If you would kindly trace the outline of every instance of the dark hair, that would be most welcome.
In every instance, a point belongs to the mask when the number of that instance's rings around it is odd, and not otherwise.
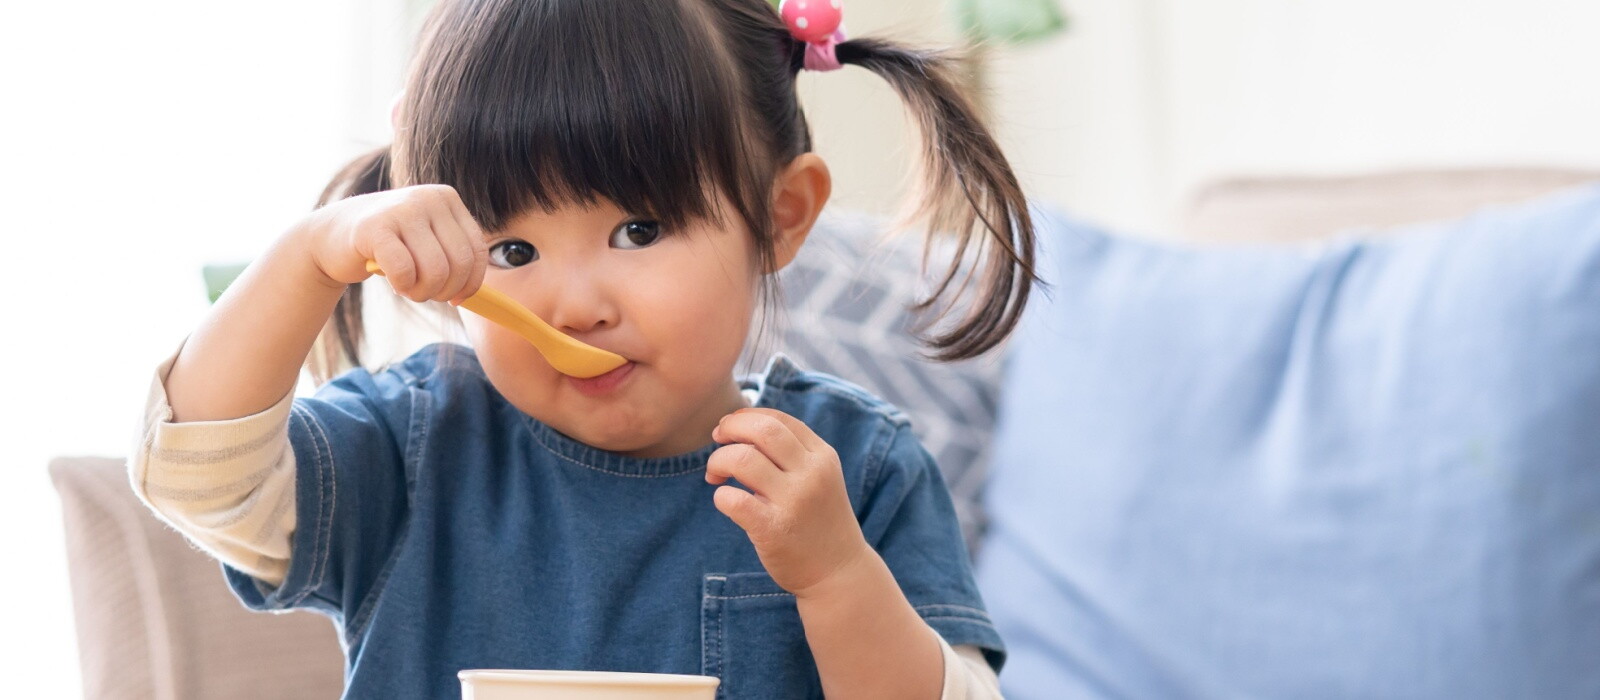
[[[442,0],[428,19],[402,100],[391,160],[371,153],[341,174],[350,183],[405,185],[435,183],[451,185],[485,230],[498,230],[525,210],[609,200],[625,211],[648,213],[670,227],[701,218],[723,221],[731,214],[748,226],[762,269],[771,270],[776,256],[769,189],[780,168],[811,148],[811,135],[794,88],[806,45],[792,37],[769,0]],[[837,58],[883,76],[904,100],[922,132],[922,186],[913,212],[929,226],[929,236],[953,235],[957,251],[931,295],[914,307],[926,320],[924,340],[939,360],[971,358],[995,347],[1014,329],[1034,283],[1034,229],[1021,188],[1003,155],[956,80],[951,56],[868,37],[839,43]],[[976,297],[957,322],[939,323],[971,289]],[[392,183],[380,183],[384,166],[392,167]],[[358,185],[329,188],[354,195]],[[724,212],[719,194],[732,205]]]

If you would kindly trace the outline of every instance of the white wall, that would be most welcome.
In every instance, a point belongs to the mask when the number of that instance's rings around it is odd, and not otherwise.
[[[1074,25],[1068,34],[1039,46],[1004,51],[995,64],[997,124],[1021,173],[1036,192],[1083,214],[1132,230],[1159,233],[1167,229],[1186,192],[1209,178],[1236,174],[1339,173],[1389,168],[1490,165],[1568,165],[1600,167],[1600,92],[1591,88],[1600,53],[1593,29],[1600,25],[1600,4],[1587,0],[1531,0],[1515,3],[1487,0],[1068,0]]]
[[[402,14],[389,0],[282,0],[266,3],[216,2],[212,0],[92,0],[81,3],[8,3],[0,27],[0,261],[10,308],[0,352],[7,370],[0,410],[0,544],[5,572],[0,578],[0,674],[6,678],[4,696],[66,698],[78,695],[77,664],[59,509],[44,468],[53,455],[125,455],[153,363],[173,350],[206,308],[199,270],[204,263],[246,260],[309,207],[326,179],[345,158],[384,137],[385,109],[401,71],[388,60],[405,43]]]

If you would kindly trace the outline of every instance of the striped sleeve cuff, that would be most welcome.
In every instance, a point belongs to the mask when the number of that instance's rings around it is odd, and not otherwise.
[[[152,510],[202,549],[226,563],[271,584],[282,581],[288,565],[291,535],[295,527],[294,454],[289,444],[287,423],[293,403],[292,393],[261,413],[230,420],[174,423],[164,384],[176,357],[176,353],[157,368],[148,396],[136,445],[129,466],[129,478],[134,491]]]

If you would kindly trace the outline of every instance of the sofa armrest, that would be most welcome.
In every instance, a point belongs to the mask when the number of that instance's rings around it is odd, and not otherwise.
[[[86,457],[56,459],[49,470],[62,502],[84,694],[88,699],[141,697],[162,699],[279,697],[338,698],[343,691],[343,658],[334,626],[326,619],[312,614],[269,615],[250,613],[238,603],[224,582],[218,563],[198,550],[148,511],[129,487],[124,460]]]

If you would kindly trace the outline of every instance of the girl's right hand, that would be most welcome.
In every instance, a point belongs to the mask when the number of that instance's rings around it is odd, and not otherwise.
[[[421,185],[342,199],[319,209],[302,222],[299,233],[306,237],[313,262],[333,286],[359,283],[374,274],[366,270],[368,260],[375,260],[396,293],[415,301],[438,300],[457,304],[479,290],[489,261],[483,232],[453,188],[445,185]]]

